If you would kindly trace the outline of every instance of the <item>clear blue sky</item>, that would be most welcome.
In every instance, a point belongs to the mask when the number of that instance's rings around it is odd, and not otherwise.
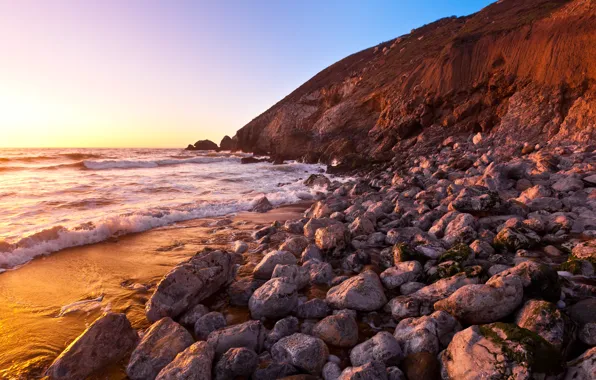
[[[82,1],[38,0],[0,1],[0,47],[4,53],[0,72],[0,126],[3,136],[0,146],[179,146],[202,138],[209,138],[218,142],[225,134],[232,135],[239,128],[324,68],[350,54],[407,33],[412,29],[446,16],[471,14],[488,5],[490,1],[430,1],[314,1],[180,1],[128,0]]]

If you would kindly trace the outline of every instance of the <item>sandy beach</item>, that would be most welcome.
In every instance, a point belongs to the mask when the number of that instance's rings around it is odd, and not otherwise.
[[[17,270],[4,272],[0,277],[0,378],[38,378],[56,356],[92,322],[106,310],[125,313],[135,328],[140,329],[150,326],[145,317],[144,307],[158,281],[175,265],[187,259],[203,248],[228,248],[233,241],[248,239],[255,229],[273,222],[299,218],[310,202],[284,206],[262,214],[250,212],[243,212],[229,218],[209,218],[189,221],[92,245],[72,248],[36,259]],[[124,362],[99,374],[98,378],[125,378]],[[249,318],[247,311],[229,310],[227,314],[230,319],[229,324],[242,322]]]

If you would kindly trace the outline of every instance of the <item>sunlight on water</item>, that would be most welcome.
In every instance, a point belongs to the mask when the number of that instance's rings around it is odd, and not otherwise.
[[[99,242],[114,236],[143,231],[180,221],[212,216],[217,216],[250,209],[255,199],[265,194],[274,205],[310,199],[315,191],[303,185],[302,180],[309,174],[321,170],[320,166],[295,163],[277,166],[267,163],[240,165],[240,159],[245,155],[226,152],[192,152],[175,149],[0,149],[0,271],[20,266],[35,257],[69,247]]]

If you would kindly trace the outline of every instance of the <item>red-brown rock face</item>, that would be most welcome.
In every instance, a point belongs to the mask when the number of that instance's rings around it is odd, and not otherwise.
[[[269,152],[287,158],[328,161],[355,155],[374,160],[386,160],[407,149],[422,151],[447,136],[464,132],[483,131],[498,140],[514,144],[565,140],[585,142],[596,138],[596,2],[592,0],[501,0],[468,17],[443,19],[415,30],[409,34],[352,55],[325,69],[237,132],[238,146],[245,151]]]

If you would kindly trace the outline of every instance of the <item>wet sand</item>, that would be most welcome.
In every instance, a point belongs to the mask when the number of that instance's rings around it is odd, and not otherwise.
[[[278,208],[264,214],[244,212],[230,218],[231,224],[223,218],[199,219],[124,237],[92,245],[67,249],[33,261],[18,269],[0,274],[0,378],[17,379],[27,379],[40,378],[47,367],[62,350],[105,310],[125,312],[135,328],[144,328],[149,325],[144,316],[144,306],[157,283],[168,270],[205,247],[227,248],[236,240],[251,240],[250,235],[256,228],[278,221],[299,218],[310,203],[302,203]],[[96,378],[124,378],[123,366],[116,366]],[[67,305],[72,305],[67,309],[62,308]]]

